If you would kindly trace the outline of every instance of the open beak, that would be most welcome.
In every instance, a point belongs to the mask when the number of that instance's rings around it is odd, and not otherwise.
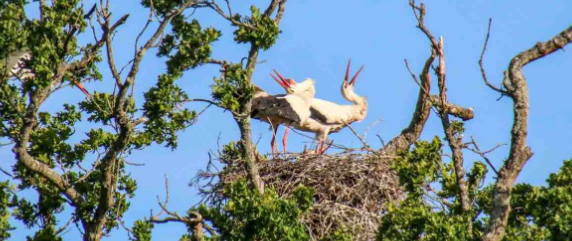
[[[296,82],[292,79],[287,79],[282,76],[279,72],[274,69],[273,71],[275,72],[278,77],[275,76],[271,74],[270,75],[275,81],[285,89],[287,89],[291,87],[292,85],[296,85]]]
[[[354,85],[357,78],[363,69],[364,66],[362,65],[355,75],[353,77],[349,82],[348,84],[349,75],[351,64],[351,58],[348,62],[348,63],[345,75],[344,82],[344,87],[347,87],[348,85],[352,86]]]

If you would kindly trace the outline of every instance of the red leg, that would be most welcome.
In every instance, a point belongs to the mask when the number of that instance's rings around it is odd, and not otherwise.
[[[289,132],[290,129],[288,125],[285,125],[285,131],[282,142],[284,150],[285,155],[287,152],[288,140],[287,140]]]
[[[321,140],[319,142],[318,140],[318,145],[316,151],[317,154],[321,155],[322,154],[323,144],[324,146],[324,142],[325,141]]]
[[[272,139],[271,142],[271,149],[273,156],[275,156],[277,155],[276,140],[276,134],[278,129],[278,125],[272,125],[273,133]]]

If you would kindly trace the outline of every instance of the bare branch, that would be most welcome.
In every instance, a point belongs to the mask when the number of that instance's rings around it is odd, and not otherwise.
[[[546,56],[564,47],[572,41],[572,25],[565,30],[546,42],[537,44],[531,48],[520,53],[511,60],[508,70],[508,76],[507,80],[514,89],[509,95],[514,102],[513,113],[514,111],[514,121],[511,133],[511,142],[509,156],[499,171],[499,175],[494,187],[492,205],[488,226],[483,236],[483,241],[495,241],[500,240],[504,237],[508,219],[511,210],[510,201],[510,193],[515,182],[523,167],[533,154],[530,147],[527,146],[526,142],[528,127],[529,103],[529,97],[527,83],[526,79],[522,72],[522,68],[526,65],[536,60]]]
[[[465,121],[469,120],[474,118],[474,113],[472,108],[466,108],[455,105],[448,102],[443,103],[439,96],[435,95],[431,95],[431,101],[433,105],[437,108],[439,112],[443,112],[454,116],[460,118]]]
[[[377,154],[377,152],[373,150],[361,136],[348,124],[344,122],[344,123],[351,131],[362,143],[366,149],[370,152],[374,154]]]
[[[169,211],[167,207],[169,200],[169,192],[168,179],[165,174],[165,189],[166,195],[164,204],[161,202],[158,196],[157,197],[159,206],[161,207],[161,211],[156,215],[150,217],[149,221],[155,223],[181,222],[187,225],[192,228],[193,232],[194,240],[203,240],[203,228],[206,228],[209,233],[213,236],[216,236],[216,233],[212,227],[205,223],[204,224],[202,216],[197,212],[189,211],[189,216],[180,216],[177,212],[173,212]],[[164,213],[168,214],[169,216],[165,218],[159,218]],[[195,216],[190,218],[190,215]]]
[[[503,95],[508,93],[500,88],[496,87],[489,82],[483,65],[483,61],[484,55],[486,51],[490,35],[490,33],[492,22],[492,18],[489,18],[489,23],[486,37],[482,52],[479,60],[479,64],[481,71],[482,76],[485,83],[488,86],[492,89],[503,94]]]
[[[465,147],[469,150],[477,154],[482,157],[485,161],[490,167],[496,175],[497,177],[499,174],[499,173],[492,163],[486,156],[487,153],[489,153],[506,144],[500,144],[494,147],[490,150],[482,152],[479,147],[473,137],[471,135],[471,142],[467,143],[470,144],[471,144],[476,148],[472,149],[474,148]]]
[[[67,221],[65,225],[59,228],[56,232],[56,234],[60,234],[66,230],[64,229],[68,229],[66,228],[71,224],[74,219],[73,214],[71,218],[70,216],[70,219]]]
[[[438,41],[426,26],[424,20],[426,13],[425,5],[422,2],[418,7],[414,0],[410,0],[409,3],[413,11],[418,24],[417,26],[426,36],[430,42],[433,55],[439,55],[438,66],[435,70],[438,82],[439,96],[426,96],[431,103],[437,107],[444,131],[452,153],[452,159],[456,176],[458,190],[459,190],[458,196],[461,204],[462,211],[467,214],[471,209],[471,204],[468,193],[468,186],[465,177],[465,173],[463,165],[464,159],[462,149],[463,145],[462,138],[455,135],[456,132],[449,118],[450,111],[465,119],[470,119],[474,116],[471,110],[458,107],[447,102],[446,74],[446,66],[444,46],[444,41],[442,36]],[[472,232],[472,223],[469,223],[468,232],[470,235]],[[426,64],[426,68],[432,66]],[[428,90],[426,95],[429,95]]]
[[[264,13],[265,16],[270,17],[272,14],[276,9],[279,3],[286,2],[283,0],[271,0],[271,1],[270,5],[269,5]]]
[[[419,83],[420,89],[418,94],[416,106],[409,124],[401,133],[401,134],[393,138],[383,149],[383,153],[389,155],[394,155],[401,151],[408,150],[411,145],[419,138],[431,111],[432,103],[430,97],[431,80],[430,67],[435,59],[437,54],[433,48],[431,48],[431,54],[426,61],[420,77],[420,81]],[[410,69],[409,68],[409,73],[413,75]],[[413,80],[417,80],[416,76]],[[407,61],[405,66],[408,66]]]
[[[276,23],[279,24],[283,16],[283,14],[285,10],[285,5],[287,0],[281,0],[278,7],[278,11],[275,20]]]
[[[12,174],[1,167],[0,166],[0,171],[11,178],[15,178],[14,177]]]

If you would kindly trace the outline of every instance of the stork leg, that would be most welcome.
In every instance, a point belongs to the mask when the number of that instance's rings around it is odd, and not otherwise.
[[[271,146],[271,150],[274,157],[278,156],[277,155],[276,140],[276,136],[278,128],[278,125],[276,124],[272,124],[273,136],[272,135]]]
[[[285,155],[287,153],[288,139],[287,140],[289,132],[290,129],[288,125],[285,125],[285,131],[282,141],[284,152]]]
[[[322,140],[321,139],[318,143],[318,145],[316,151],[317,154],[321,155],[323,154],[323,150],[322,150],[324,145],[324,141]]]
[[[324,143],[327,138],[329,131],[329,129],[326,129],[316,132],[316,138],[318,141],[317,150],[316,148],[316,153],[320,155],[325,151],[324,148]]]

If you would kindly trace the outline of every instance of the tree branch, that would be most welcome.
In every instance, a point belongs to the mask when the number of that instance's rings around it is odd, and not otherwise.
[[[457,137],[453,126],[449,118],[449,108],[440,108],[439,110],[441,122],[450,148],[452,152],[452,159],[454,166],[459,192],[459,197],[462,210],[465,214],[471,211],[471,201],[469,200],[468,189],[468,185],[465,179],[464,160],[462,149],[463,145],[462,141],[462,137]],[[442,37],[441,37],[436,51],[439,53],[439,64],[437,73],[439,90],[440,104],[443,107],[447,106],[446,72],[445,65],[444,42]],[[469,221],[468,234],[472,235],[472,222]]]
[[[457,185],[459,191],[458,195],[463,213],[468,213],[471,209],[471,203],[468,193],[468,185],[465,179],[464,160],[462,149],[463,147],[462,136],[457,136],[454,128],[449,117],[450,111],[454,111],[458,116],[460,113],[467,119],[471,119],[474,115],[470,109],[463,109],[448,103],[447,97],[446,78],[446,65],[443,36],[437,41],[429,29],[425,25],[424,20],[426,12],[425,6],[422,2],[419,6],[415,5],[415,0],[409,0],[410,5],[418,22],[418,27],[427,37],[431,43],[432,52],[436,53],[439,58],[438,68],[435,70],[438,82],[439,96],[430,96],[431,102],[437,107],[446,138],[452,153],[452,161],[453,161]],[[468,234],[472,235],[472,223],[469,219]]]
[[[507,92],[491,84],[488,80],[485,69],[484,70],[483,61],[484,55],[486,51],[490,35],[490,31],[492,23],[492,18],[489,18],[489,23],[486,37],[482,52],[479,60],[479,64],[481,71],[482,76],[484,81],[487,86],[503,95],[507,95]]]
[[[193,211],[188,211],[189,216],[181,216],[176,212],[172,212],[168,210],[167,206],[169,199],[169,189],[167,176],[165,176],[165,182],[166,194],[165,201],[166,202],[162,203],[157,196],[159,206],[161,207],[161,211],[156,215],[151,215],[149,221],[155,223],[159,223],[178,222],[183,223],[187,225],[192,228],[193,240],[203,240],[204,237],[203,230],[205,227],[212,237],[217,235],[214,229],[204,222],[202,215],[197,212]],[[159,218],[163,213],[167,213],[170,216],[163,218]],[[189,217],[192,215],[193,217]]]
[[[16,159],[30,170],[40,175],[48,180],[60,190],[74,207],[80,207],[84,200],[82,196],[59,174],[47,165],[37,160],[28,153],[28,144],[30,140],[30,136],[37,123],[37,113],[42,103],[47,97],[49,92],[49,88],[44,88],[30,94],[31,98],[30,102],[23,117],[23,124],[12,152],[16,154]],[[82,224],[86,229],[86,224],[84,220],[82,220]]]
[[[130,117],[124,109],[126,105],[127,93],[130,88],[134,83],[141,62],[146,53],[162,35],[165,28],[175,16],[179,15],[187,8],[196,3],[196,0],[187,0],[180,8],[174,11],[163,19],[153,35],[140,50],[136,52],[130,71],[127,76],[125,81],[119,86],[119,92],[116,97],[114,109],[114,119],[119,125],[119,133],[115,141],[102,159],[101,163],[101,167],[103,171],[103,182],[101,187],[99,204],[94,215],[93,221],[89,228],[89,232],[86,232],[87,235],[97,235],[101,236],[103,228],[107,220],[107,214],[114,204],[114,194],[117,184],[117,175],[114,174],[114,169],[117,165],[117,157],[126,149],[129,144],[129,139],[137,121],[132,122]],[[98,237],[92,237],[97,240]]]
[[[488,226],[483,236],[483,241],[499,241],[504,237],[508,219],[511,210],[510,203],[510,196],[512,188],[523,167],[533,154],[530,148],[526,143],[528,127],[529,103],[529,97],[527,83],[526,79],[522,72],[522,68],[526,65],[534,61],[561,49],[572,41],[572,25],[562,32],[546,42],[537,44],[531,48],[520,53],[513,58],[510,63],[508,69],[508,76],[507,80],[514,89],[514,90],[507,95],[514,101],[513,113],[514,111],[514,120],[511,132],[511,141],[509,155],[500,170],[493,192],[492,207]]]
[[[426,61],[420,77],[420,83],[413,73],[409,70],[414,79],[418,83],[420,87],[414,112],[408,127],[402,130],[401,134],[395,137],[383,147],[382,153],[389,155],[395,155],[400,152],[408,150],[413,143],[419,138],[429,116],[432,104],[430,97],[431,81],[430,67],[438,54],[431,48],[431,54]],[[406,60],[406,66],[409,68]]]
[[[471,142],[467,143],[470,144],[474,145],[474,149],[467,147],[466,148],[471,151],[477,154],[482,157],[485,161],[490,167],[497,176],[499,175],[499,173],[492,163],[486,156],[486,154],[491,152],[501,146],[505,145],[507,144],[500,144],[494,147],[490,150],[486,151],[481,151],[479,147],[473,137],[471,135]]]

